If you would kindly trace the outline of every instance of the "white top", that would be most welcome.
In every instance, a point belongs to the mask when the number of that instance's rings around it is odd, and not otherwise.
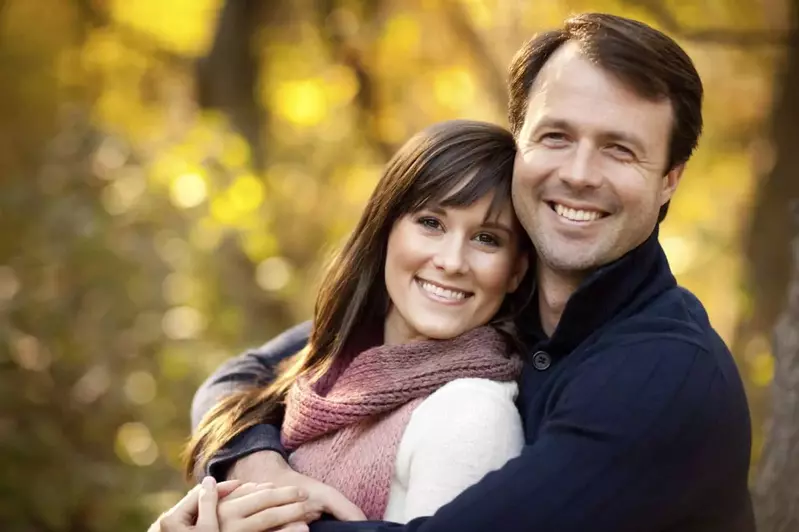
[[[470,378],[453,380],[426,398],[413,412],[399,444],[386,512],[384,520],[405,523],[417,517],[431,515],[489,472],[497,469],[521,453],[524,440],[521,418],[514,403],[519,387],[513,382],[502,383],[485,379]]]

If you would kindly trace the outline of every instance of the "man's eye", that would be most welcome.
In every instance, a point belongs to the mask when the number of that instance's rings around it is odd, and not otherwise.
[[[540,141],[546,145],[555,146],[563,145],[568,139],[564,133],[554,132],[549,132],[544,134],[540,137]]]
[[[616,156],[623,158],[634,158],[635,156],[632,150],[624,146],[618,144],[614,144],[610,146],[610,148]]]

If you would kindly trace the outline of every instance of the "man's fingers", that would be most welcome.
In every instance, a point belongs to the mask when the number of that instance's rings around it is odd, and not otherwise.
[[[224,514],[224,516],[247,517],[264,510],[303,501],[307,499],[307,494],[301,490],[295,487],[283,487],[281,488],[260,488],[256,491],[229,502],[221,509],[220,514]]]
[[[217,504],[218,500],[217,487],[215,480],[211,477],[204,478],[199,492],[198,503],[198,516],[195,530],[198,532],[219,532],[219,526],[217,518]]]
[[[366,517],[362,510],[350,501],[335,489],[329,489],[320,494],[321,499],[316,502],[321,502],[325,510],[341,521],[365,521]]]
[[[244,520],[245,527],[243,528],[243,532],[259,532],[263,530],[282,527],[294,523],[302,521],[313,521],[319,518],[320,512],[316,506],[309,502],[305,501],[275,507],[264,510],[250,516]]]

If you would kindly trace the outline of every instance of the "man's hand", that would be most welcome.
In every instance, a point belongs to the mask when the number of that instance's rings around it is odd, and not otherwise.
[[[307,495],[307,503],[310,511],[316,510],[331,514],[339,520],[352,521],[361,521],[367,519],[361,510],[335,489],[307,476],[298,473],[291,469],[279,453],[272,451],[261,451],[250,454],[236,462],[228,473],[228,479],[236,479],[244,482],[258,484],[268,483],[278,487],[291,487],[298,488]]]

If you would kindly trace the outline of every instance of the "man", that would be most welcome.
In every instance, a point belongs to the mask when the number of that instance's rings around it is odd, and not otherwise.
[[[540,35],[520,49],[511,66],[509,119],[519,149],[514,171],[513,202],[520,220],[536,247],[539,323],[529,323],[531,346],[520,385],[519,409],[525,424],[526,445],[521,456],[486,477],[429,518],[417,519],[404,526],[375,523],[322,522],[311,526],[315,530],[481,531],[492,530],[647,532],[690,531],[748,532],[754,529],[747,487],[750,446],[750,420],[744,392],[731,354],[711,326],[703,306],[692,294],[677,286],[657,239],[658,227],[701,133],[702,83],[689,58],[673,40],[644,24],[611,15],[585,14],[567,20],[562,29]],[[212,460],[209,469],[216,476],[303,486],[321,499],[336,495],[289,469],[281,455],[277,426],[252,427]],[[307,340],[307,324],[291,330],[262,348],[229,362],[205,383],[194,400],[193,423],[222,396],[241,384],[268,380],[277,361],[301,348]],[[327,505],[347,515],[346,501],[334,500]]]

